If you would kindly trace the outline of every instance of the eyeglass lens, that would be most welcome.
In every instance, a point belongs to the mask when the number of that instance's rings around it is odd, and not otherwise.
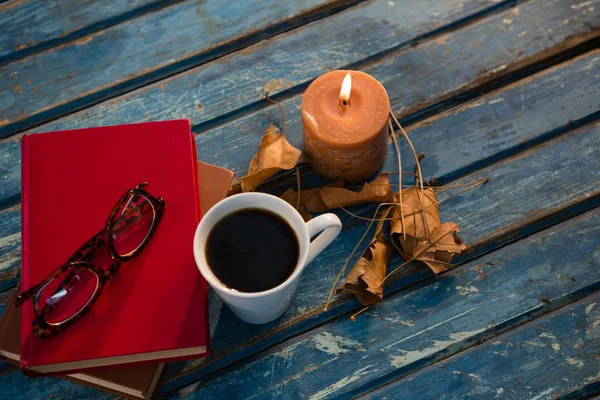
[[[89,302],[92,299],[99,287],[99,278],[94,271],[84,266],[79,266],[75,265],[67,269],[63,272],[55,277],[41,288],[38,292],[34,300],[34,304],[35,310],[43,315],[46,321],[51,324],[60,324],[71,318],[80,312]]]
[[[126,198],[121,207],[112,219],[110,226],[110,233],[114,249],[121,256],[126,256],[130,255],[134,252],[143,244],[151,230],[155,221],[155,213],[154,206],[147,197],[137,193],[133,193]]]

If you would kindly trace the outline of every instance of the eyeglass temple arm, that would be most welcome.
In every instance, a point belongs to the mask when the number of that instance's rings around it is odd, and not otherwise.
[[[15,302],[15,307],[19,308],[20,307],[26,302],[34,296],[40,288],[43,282],[42,282],[21,293],[16,297]]]

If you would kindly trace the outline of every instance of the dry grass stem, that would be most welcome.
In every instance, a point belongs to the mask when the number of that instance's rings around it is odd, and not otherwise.
[[[266,92],[265,95],[265,99],[269,102],[278,106],[280,110],[281,116],[281,135],[284,135],[285,120],[285,116],[284,109],[281,103],[271,99],[268,92]]]
[[[350,318],[353,322],[356,321],[356,317],[360,314],[368,310],[370,307],[366,306],[368,307],[365,307],[351,316]]]
[[[400,190],[402,190],[402,175],[401,158],[401,154],[391,120],[392,119],[388,118],[390,133],[392,137],[394,144],[397,156],[398,168],[398,177],[399,181],[398,185]],[[404,218],[404,214],[405,213],[401,212],[401,221],[404,238],[406,240],[405,223]],[[403,210],[403,203],[402,196],[399,196],[399,203],[402,210]]]
[[[300,176],[300,171],[297,165],[295,168],[296,172],[297,184],[297,195],[296,210],[300,209],[299,208],[300,202],[301,189]]]
[[[390,108],[390,114],[396,124],[407,141],[415,159],[417,170],[419,176],[420,186],[421,191],[420,192],[420,196],[421,208],[424,209],[424,189],[422,173],[419,158],[413,145],[410,139],[405,131],[394,114]],[[422,217],[424,222],[424,226],[428,232],[429,228],[426,220],[425,213],[422,213]]]

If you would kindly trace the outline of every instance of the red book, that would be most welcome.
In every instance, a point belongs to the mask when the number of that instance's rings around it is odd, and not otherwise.
[[[187,120],[178,120],[27,135],[22,138],[22,290],[35,285],[60,266],[89,239],[102,230],[114,205],[124,193],[141,182],[148,182],[147,192],[165,198],[166,208],[162,219],[149,243],[137,258],[121,266],[118,274],[108,281],[97,301],[87,314],[63,331],[41,340],[33,335],[31,323],[34,317],[31,299],[21,308],[21,368],[38,374],[63,373],[101,369],[109,366],[164,362],[207,355],[209,343],[206,285],[195,264],[192,249],[194,232],[200,218],[200,210],[195,143]]]

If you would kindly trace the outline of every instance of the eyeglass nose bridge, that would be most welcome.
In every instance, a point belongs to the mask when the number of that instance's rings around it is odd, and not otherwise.
[[[140,182],[136,187],[136,189],[143,189],[147,187],[148,186],[148,182]]]

